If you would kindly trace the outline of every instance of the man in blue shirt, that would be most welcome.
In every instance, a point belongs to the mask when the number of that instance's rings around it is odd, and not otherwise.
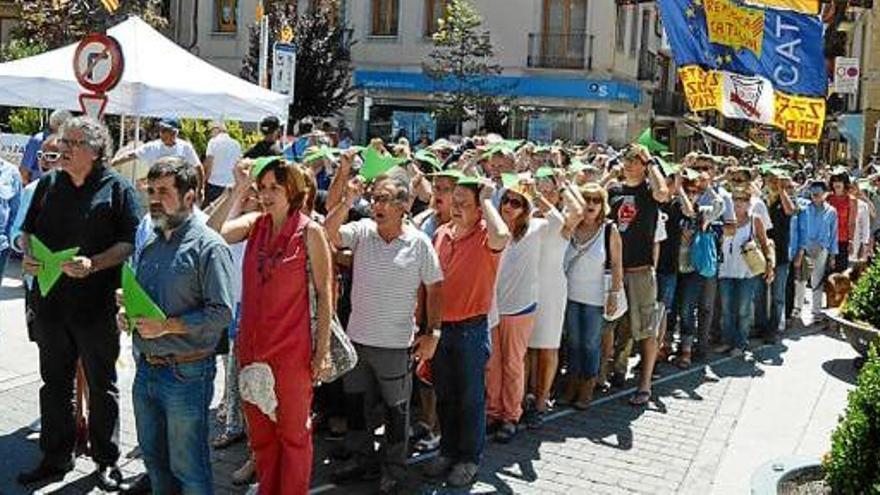
[[[801,214],[805,221],[805,227],[802,232],[804,236],[799,239],[799,250],[793,261],[794,270],[799,270],[805,255],[812,260],[813,267],[810,276],[812,308],[814,321],[821,317],[823,286],[828,258],[836,256],[838,249],[837,237],[838,227],[838,219],[836,210],[826,203],[827,186],[824,181],[815,180],[810,183],[808,190],[811,202]]]
[[[10,235],[13,222],[19,209],[22,187],[22,180],[18,169],[15,165],[0,158],[0,280],[2,280],[9,254],[12,248]]]
[[[230,249],[219,235],[194,216],[194,205],[198,198],[198,182],[196,170],[177,156],[157,160],[148,173],[150,213],[154,229],[144,246],[136,267],[138,281],[168,318],[164,320],[132,318],[133,328],[129,328],[129,320],[122,309],[117,322],[121,329],[134,330],[133,343],[138,353],[136,374],[133,389],[133,401],[138,439],[154,493],[212,493],[212,478],[208,440],[209,429],[208,410],[212,398],[215,369],[215,349],[224,329],[232,322],[232,288],[233,264]]]

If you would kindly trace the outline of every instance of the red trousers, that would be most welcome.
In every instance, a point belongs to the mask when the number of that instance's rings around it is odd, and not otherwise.
[[[246,402],[243,407],[247,422],[250,444],[256,459],[259,494],[264,495],[303,495],[309,492],[313,455],[310,412],[313,392],[309,364],[307,359],[305,365],[292,363],[282,368],[272,366],[275,383],[275,391],[278,404],[276,411],[277,424],[256,407]]]

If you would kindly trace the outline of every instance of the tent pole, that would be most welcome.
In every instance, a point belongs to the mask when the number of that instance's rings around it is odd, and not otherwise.
[[[123,147],[125,143],[125,115],[120,115],[119,136],[119,148]]]

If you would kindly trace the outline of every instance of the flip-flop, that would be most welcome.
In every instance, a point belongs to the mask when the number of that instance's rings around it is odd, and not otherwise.
[[[630,405],[636,407],[646,406],[649,402],[651,398],[651,392],[649,391],[639,390],[630,397],[629,402]]]

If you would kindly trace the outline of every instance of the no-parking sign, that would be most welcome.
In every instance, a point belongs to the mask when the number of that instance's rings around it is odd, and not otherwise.
[[[837,93],[843,93],[854,94],[858,92],[858,85],[860,73],[858,58],[839,57],[835,57],[835,67],[833,85],[833,91]]]

